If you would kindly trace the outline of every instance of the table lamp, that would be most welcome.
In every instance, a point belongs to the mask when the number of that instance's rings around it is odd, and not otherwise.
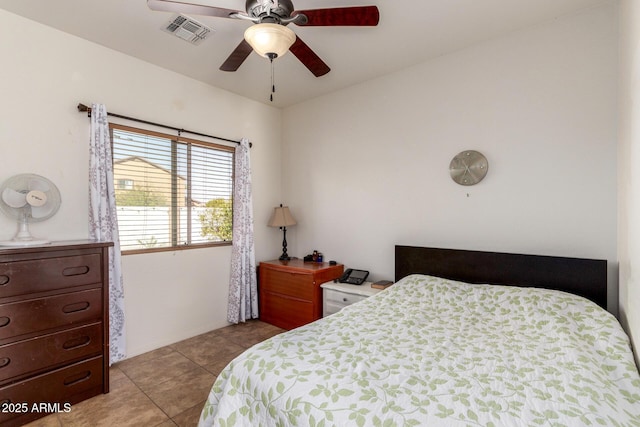
[[[295,220],[291,214],[288,206],[283,206],[281,203],[280,206],[274,208],[274,211],[270,220],[267,226],[274,227],[280,227],[283,231],[283,252],[279,259],[282,260],[289,260],[290,258],[287,253],[286,228],[288,226],[292,226],[296,224]]]

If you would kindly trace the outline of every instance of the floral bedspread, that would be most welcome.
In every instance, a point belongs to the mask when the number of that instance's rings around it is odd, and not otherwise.
[[[319,426],[340,425],[373,426],[545,426],[640,426],[640,378],[632,356],[628,338],[613,315],[583,298],[556,291],[499,286],[473,285],[427,276],[412,275],[374,296],[319,321],[274,337],[253,347],[232,361],[216,380],[201,415],[200,426]]]

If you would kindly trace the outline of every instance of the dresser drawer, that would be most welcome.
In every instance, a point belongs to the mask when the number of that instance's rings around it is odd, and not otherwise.
[[[102,279],[101,256],[97,254],[82,255],[0,263],[0,298],[31,293],[96,283],[100,283]]]
[[[0,339],[6,339],[11,337],[77,323],[89,322],[93,320],[100,321],[102,316],[102,289],[97,288],[88,290],[57,295],[48,297],[25,300],[12,303],[0,304]]]
[[[324,293],[325,301],[334,303],[342,306],[346,306],[363,300],[368,296],[351,294],[330,289],[324,289]]]
[[[314,294],[315,290],[314,285],[313,275],[311,274],[292,271],[283,271],[265,268],[261,277],[261,285],[265,291],[294,297],[300,299],[310,301],[314,298]]]
[[[0,347],[0,384],[14,378],[30,373],[35,373],[48,367],[60,365],[64,363],[100,353],[102,349],[102,322],[88,325],[9,344]]]
[[[281,295],[267,292],[262,294],[260,318],[263,321],[288,330],[307,324],[315,319],[314,306],[311,301],[304,301]]]
[[[102,392],[103,372],[103,358],[100,356],[65,367],[60,369],[0,388],[0,405],[4,403],[25,404],[26,408],[31,408],[33,404],[47,403],[51,404],[60,403],[60,410],[64,410],[63,403],[74,403]],[[0,424],[4,425],[4,422],[15,423],[10,419],[20,417],[24,413],[0,413]]]

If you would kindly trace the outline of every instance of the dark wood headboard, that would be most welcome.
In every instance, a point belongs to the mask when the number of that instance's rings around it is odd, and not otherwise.
[[[408,275],[418,273],[476,284],[492,284],[542,288],[559,290],[579,295],[589,299],[606,309],[607,305],[607,260],[602,260],[504,253],[406,246],[395,246],[395,280],[397,281]]]

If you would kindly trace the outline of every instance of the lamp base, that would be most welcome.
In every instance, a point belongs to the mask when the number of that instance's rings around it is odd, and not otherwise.
[[[288,260],[292,259],[288,256],[287,251],[286,231],[286,227],[282,227],[283,233],[282,251],[282,255],[278,259],[282,261],[284,260]]]

